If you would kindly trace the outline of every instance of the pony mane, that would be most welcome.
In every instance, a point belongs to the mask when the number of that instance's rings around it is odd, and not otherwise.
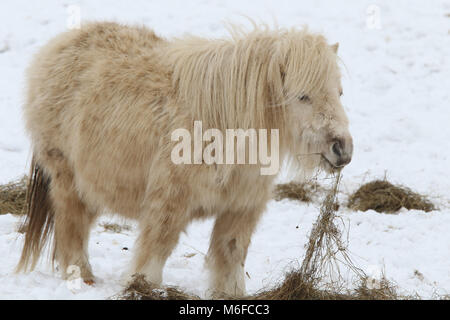
[[[267,26],[260,27],[256,26],[249,33],[239,27],[231,25],[230,39],[216,39],[212,40],[191,36],[172,40],[163,51],[165,60],[173,71],[173,85],[181,102],[191,106],[193,120],[202,120],[204,126],[218,129],[237,128],[281,128],[284,106],[291,100],[303,94],[321,89],[327,80],[330,70],[336,63],[336,58],[323,36],[310,33],[306,28],[301,30],[277,28],[271,31]]]

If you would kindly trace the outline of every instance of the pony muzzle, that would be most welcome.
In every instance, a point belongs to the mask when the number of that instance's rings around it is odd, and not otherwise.
[[[336,138],[332,140],[329,146],[329,150],[322,155],[331,167],[336,168],[341,168],[345,166],[351,162],[353,151],[353,142],[351,136],[346,138]]]

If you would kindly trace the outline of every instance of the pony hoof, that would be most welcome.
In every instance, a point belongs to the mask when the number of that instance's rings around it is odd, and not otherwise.
[[[95,283],[95,281],[91,279],[86,279],[88,280],[83,280],[84,283],[90,286],[93,286]]]

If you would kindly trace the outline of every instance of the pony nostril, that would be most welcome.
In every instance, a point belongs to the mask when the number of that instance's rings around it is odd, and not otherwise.
[[[338,157],[342,157],[342,147],[340,142],[338,141],[336,142],[332,145],[332,150]]]

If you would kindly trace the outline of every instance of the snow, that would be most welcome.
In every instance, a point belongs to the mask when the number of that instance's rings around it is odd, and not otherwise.
[[[227,34],[222,22],[228,20],[249,24],[241,14],[271,25],[275,19],[282,26],[309,26],[311,30],[324,33],[331,43],[340,42],[339,54],[343,62],[344,105],[350,120],[355,146],[353,161],[344,171],[340,197],[342,201],[362,183],[386,176],[392,182],[402,184],[429,196],[440,209],[429,213],[403,210],[397,215],[350,211],[341,206],[340,214],[349,232],[349,248],[355,263],[369,274],[377,274],[380,270],[399,286],[401,292],[432,298],[450,292],[450,179],[450,143],[448,75],[450,70],[449,54],[450,3],[444,0],[434,1],[432,5],[422,1],[347,1],[339,7],[335,1],[302,2],[298,1],[161,1],[79,1],[75,2],[50,0],[35,2],[17,0],[0,4],[0,128],[0,184],[25,175],[30,158],[29,141],[24,132],[21,117],[21,106],[23,102],[24,70],[34,52],[49,39],[66,28],[73,5],[80,6],[82,20],[113,20],[147,25],[161,35],[168,37],[190,33],[208,37],[219,37]],[[100,224],[116,220],[104,216],[92,232],[89,251],[94,273],[99,278],[95,286],[66,282],[45,263],[41,263],[33,273],[16,275],[13,271],[19,257],[23,235],[17,232],[18,217],[8,214],[0,216],[0,298],[13,299],[104,299],[115,295],[123,288],[120,279],[130,261],[136,233],[133,229],[116,233],[107,231]],[[301,261],[308,233],[318,214],[318,204],[308,205],[293,201],[271,202],[252,240],[246,265],[248,291],[253,292],[272,285],[282,279],[284,272]],[[164,271],[164,283],[204,296],[207,286],[204,259],[212,226],[212,220],[192,224],[181,238]]]

